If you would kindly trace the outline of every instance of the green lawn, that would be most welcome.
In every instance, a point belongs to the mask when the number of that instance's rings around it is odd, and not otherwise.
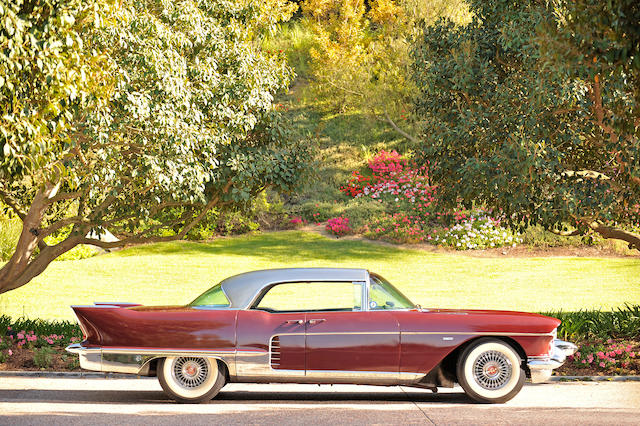
[[[24,287],[0,296],[0,312],[14,317],[73,318],[69,305],[104,301],[108,302],[123,301],[147,304],[185,304],[223,278],[241,272],[265,268],[330,266],[367,268],[386,277],[415,302],[427,307],[448,307],[505,309],[535,311],[595,308],[611,309],[627,302],[640,305],[640,261],[632,258],[476,258],[454,254],[439,254],[390,247],[366,242],[329,239],[313,233],[291,231],[223,239],[208,243],[178,242],[140,246],[114,253],[78,261],[55,262],[40,276]]]

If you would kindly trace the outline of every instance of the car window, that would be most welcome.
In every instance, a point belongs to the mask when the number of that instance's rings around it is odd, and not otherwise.
[[[369,309],[372,310],[395,309],[404,309],[413,308],[415,305],[399,291],[383,278],[375,274],[371,274],[371,281],[369,293]]]
[[[229,306],[230,303],[223,291],[220,284],[217,285],[208,290],[198,297],[192,302],[188,306]]]
[[[254,308],[274,312],[322,311],[346,311],[361,310],[362,288],[360,283],[344,282],[291,282],[277,285],[268,290]]]

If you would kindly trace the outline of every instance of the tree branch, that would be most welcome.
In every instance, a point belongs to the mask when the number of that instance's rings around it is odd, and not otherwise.
[[[401,129],[390,117],[386,109],[385,109],[384,113],[385,117],[385,119],[394,129],[397,132],[407,139],[417,144],[420,143],[420,140]]]
[[[596,221],[592,221],[594,222],[589,223],[589,227],[606,239],[618,239],[629,243],[629,248],[634,249],[640,250],[640,236],[636,234],[626,231],[614,227],[606,226]]]
[[[24,221],[27,214],[24,210],[20,209],[15,199],[8,193],[1,189],[0,190],[0,197],[4,203],[8,205],[20,219]]]

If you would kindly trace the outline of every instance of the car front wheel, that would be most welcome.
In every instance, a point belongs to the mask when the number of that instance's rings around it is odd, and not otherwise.
[[[225,385],[225,376],[222,368],[215,359],[203,357],[168,357],[159,361],[158,368],[158,378],[161,385],[166,394],[178,402],[185,403],[198,403],[210,400],[218,394],[219,390]]]
[[[466,348],[462,353],[457,362],[457,376],[460,384],[468,396],[479,402],[486,403],[503,403],[513,398],[522,388],[525,380],[526,374],[522,366],[522,362],[517,352],[509,345],[502,341],[495,339],[484,338],[477,341]]]

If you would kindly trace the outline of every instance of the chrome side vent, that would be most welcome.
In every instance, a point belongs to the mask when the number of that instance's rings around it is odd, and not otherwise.
[[[271,341],[270,350],[270,364],[273,369],[277,369],[280,368],[281,351],[280,346],[280,340],[279,336],[274,336]]]

